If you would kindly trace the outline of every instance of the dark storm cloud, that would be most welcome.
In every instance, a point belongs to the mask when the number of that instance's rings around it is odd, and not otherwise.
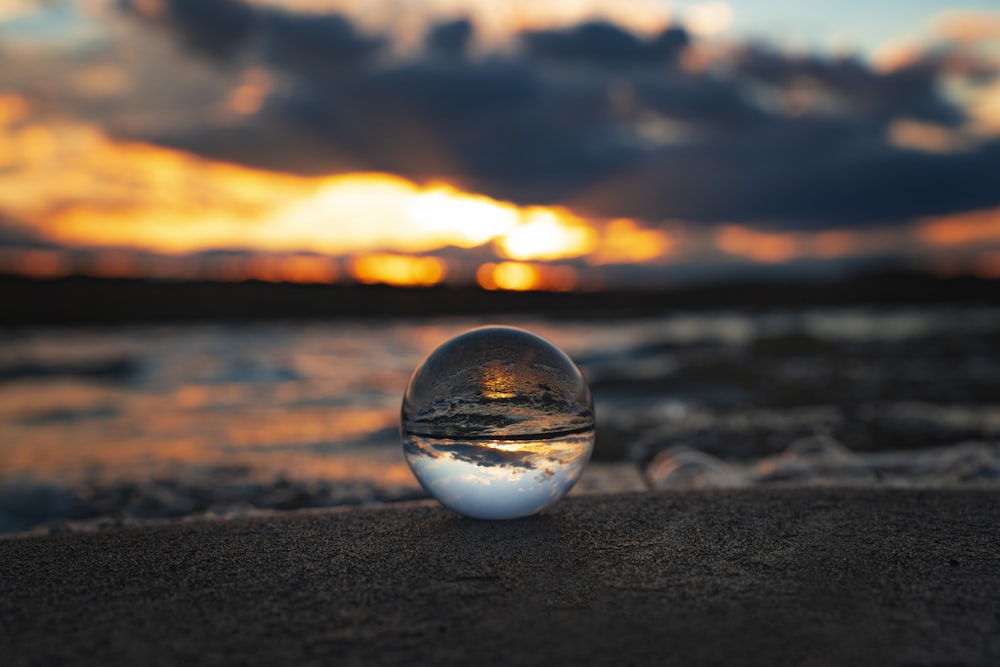
[[[273,64],[290,70],[322,77],[332,68],[357,65],[377,53],[382,47],[382,40],[362,37],[354,28],[353,24],[344,18],[336,15],[314,17],[297,15],[276,11],[260,12],[262,26],[261,31],[266,43],[266,56]]]
[[[257,11],[239,0],[169,0],[165,4],[168,11],[165,21],[188,46],[198,52],[213,58],[224,59],[232,57],[243,47],[256,27]],[[122,0],[121,4],[124,10],[141,15],[141,3],[131,0]]]
[[[434,26],[426,35],[426,46],[429,53],[450,57],[459,57],[465,55],[473,35],[474,29],[470,21],[463,19]]]
[[[5,246],[44,246],[49,244],[42,242],[35,230],[10,219],[0,213],[0,247]]]
[[[389,171],[419,180],[445,178],[471,190],[524,204],[568,204],[583,213],[598,216],[634,216],[651,222],[671,218],[710,222],[744,222],[784,229],[885,223],[1000,204],[1000,192],[989,176],[1000,172],[1000,141],[951,155],[922,153],[894,147],[886,137],[891,122],[907,118],[959,128],[965,113],[942,95],[942,62],[930,56],[890,72],[880,72],[855,59],[789,56],[758,45],[746,46],[713,68],[691,72],[679,65],[690,37],[679,27],[646,39],[605,23],[588,23],[562,30],[523,33],[513,54],[473,54],[474,30],[463,20],[431,28],[423,51],[407,58],[391,57],[384,41],[363,35],[339,15],[309,16],[244,6],[234,0],[170,0],[166,25],[209,58],[241,57],[281,72],[286,84],[246,126],[223,129],[209,127],[157,140],[196,152],[261,167],[311,173],[357,170]]]
[[[670,28],[651,40],[643,40],[629,32],[614,25],[602,22],[590,22],[563,30],[531,31],[521,34],[526,55],[532,60],[548,60],[586,64],[602,68],[671,62],[675,61],[689,40],[684,29]]]
[[[791,57],[760,46],[743,49],[735,61],[736,72],[743,79],[768,84],[779,90],[786,90],[799,85],[811,85],[834,97],[842,113],[873,118],[891,118],[904,109],[908,117],[951,125],[959,123],[963,116],[939,94],[942,62],[929,58],[890,72],[875,72],[857,58],[822,58],[815,56],[803,56]]]
[[[357,32],[351,22],[336,14],[317,15],[297,14],[276,9],[252,7],[238,0],[166,0],[164,15],[160,20],[194,50],[214,59],[229,60],[251,48],[259,49],[261,57],[277,66],[313,75],[322,73],[334,68],[356,65],[376,53],[383,45],[383,40],[364,37]],[[127,11],[136,11],[133,0],[125,0],[123,5]]]
[[[711,76],[689,75],[676,71],[672,76],[636,77],[631,80],[638,103],[643,110],[656,112],[672,120],[693,124],[700,128],[730,133],[737,131],[751,131],[766,125],[772,120],[770,115],[752,102],[740,86],[733,85],[732,81]]]
[[[909,220],[913,218],[993,206],[1000,202],[994,175],[1000,171],[1000,143],[994,142],[973,152],[941,155],[906,151],[883,145],[881,135],[864,136],[865,129],[802,121],[780,128],[782,145],[779,153],[771,138],[775,133],[735,137],[727,144],[699,144],[661,151],[592,187],[574,202],[580,211],[597,213],[614,205],[621,215],[655,219],[663,210],[680,219],[753,222],[766,227],[791,229],[854,226]]]

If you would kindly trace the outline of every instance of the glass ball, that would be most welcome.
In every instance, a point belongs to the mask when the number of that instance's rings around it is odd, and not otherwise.
[[[475,329],[459,335],[439,346],[415,371],[403,396],[401,428],[405,458],[422,487],[445,506],[468,517],[483,519],[509,519],[532,515],[560,500],[579,478],[594,448],[595,421],[590,389],[578,368],[568,356],[549,341],[519,328],[494,326]]]

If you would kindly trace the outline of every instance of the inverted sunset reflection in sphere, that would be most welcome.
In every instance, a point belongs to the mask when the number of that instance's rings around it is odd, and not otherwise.
[[[590,457],[594,443],[595,421],[590,389],[574,362],[555,345],[532,333],[512,327],[483,327],[459,335],[439,346],[415,371],[404,394],[401,427],[405,457],[419,482],[428,493],[450,509],[467,516],[482,519],[509,519],[532,515],[560,500],[579,478]]]

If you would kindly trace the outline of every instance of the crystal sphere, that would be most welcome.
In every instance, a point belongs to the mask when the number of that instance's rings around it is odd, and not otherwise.
[[[593,450],[595,423],[591,392],[579,369],[567,355],[549,341],[519,328],[494,326],[475,329],[456,336],[438,347],[415,371],[404,394],[401,415],[401,432],[406,460],[423,488],[446,507],[469,517],[484,519],[509,519],[531,515],[555,503],[567,493],[580,476]]]

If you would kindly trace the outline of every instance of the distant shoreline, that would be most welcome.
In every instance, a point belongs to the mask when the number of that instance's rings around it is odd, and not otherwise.
[[[939,278],[925,273],[895,271],[863,274],[835,282],[743,282],[682,287],[674,289],[550,293],[539,292],[490,291],[471,286],[440,286],[421,288],[402,288],[379,285],[309,285],[256,282],[168,282],[71,277],[45,281],[0,274],[0,292],[3,296],[0,326],[187,321],[242,321],[288,319],[383,318],[472,315],[535,314],[557,317],[618,317],[662,315],[681,309],[790,307],[938,303],[1000,303],[1000,281],[971,277]]]

